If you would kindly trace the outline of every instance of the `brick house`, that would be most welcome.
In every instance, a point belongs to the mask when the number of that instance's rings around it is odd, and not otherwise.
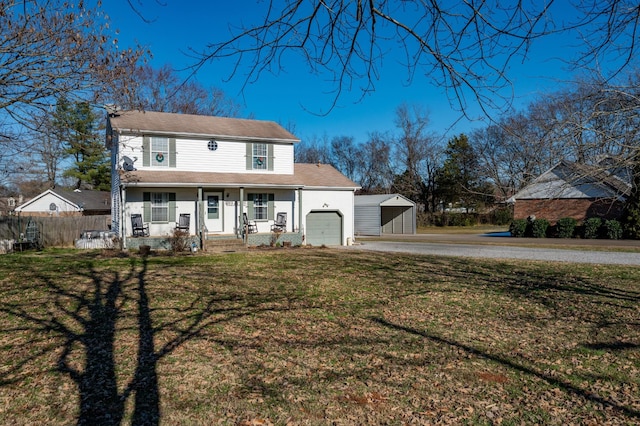
[[[553,224],[563,217],[572,217],[579,221],[592,217],[599,217],[605,219],[619,218],[626,198],[629,193],[631,186],[623,173],[615,173],[607,169],[602,164],[595,166],[588,166],[563,160],[537,178],[513,196],[509,201],[514,203],[514,219],[525,219],[530,216],[546,219]]]

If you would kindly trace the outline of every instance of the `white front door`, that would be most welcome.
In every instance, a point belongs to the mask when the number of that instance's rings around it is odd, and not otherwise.
[[[223,221],[222,214],[222,193],[212,192],[208,192],[204,194],[205,200],[204,199],[205,211],[205,225],[209,232],[223,232],[222,225]]]

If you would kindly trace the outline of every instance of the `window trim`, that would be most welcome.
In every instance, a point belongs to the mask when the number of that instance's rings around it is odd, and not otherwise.
[[[164,168],[175,168],[177,163],[176,148],[176,139],[172,137],[151,135],[145,135],[143,138],[143,167]],[[155,142],[161,139],[166,140],[166,151],[163,149],[157,149]],[[162,153],[162,161],[157,161],[157,155]]]
[[[150,152],[151,166],[156,167],[169,167],[170,159],[169,138],[165,137],[155,136],[150,137]]]
[[[167,192],[151,192],[151,223],[169,223],[169,197]]]
[[[253,143],[252,148],[252,164],[253,170],[268,170],[268,148],[266,143]]]
[[[248,142],[246,145],[246,170],[261,172],[270,172],[274,170],[274,144],[265,142]],[[256,166],[256,158],[260,158],[263,160],[263,164],[258,169]],[[262,147],[261,151],[257,150]]]
[[[266,222],[274,219],[275,203],[274,204],[275,197],[274,193],[266,193],[262,192],[258,193],[247,193],[248,203],[248,210],[247,212],[250,220],[254,220],[260,222]],[[257,206],[260,208],[266,208],[266,217],[258,219],[256,217],[256,196],[264,197],[264,206]]]
[[[172,222],[175,222],[176,210],[176,193],[164,191],[155,191],[153,192],[143,192],[143,214],[144,222],[153,223],[164,224]],[[160,207],[154,206],[154,198],[158,195],[166,199],[167,220],[154,220],[154,209],[158,209]]]

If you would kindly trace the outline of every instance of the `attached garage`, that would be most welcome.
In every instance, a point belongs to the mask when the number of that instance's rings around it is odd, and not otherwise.
[[[327,245],[326,246],[342,245],[343,216],[337,211],[312,211],[306,215],[306,243],[315,246]]]
[[[355,196],[355,231],[357,235],[379,236],[385,234],[416,234],[416,206],[414,202],[399,194],[381,194],[379,195],[367,195]]]

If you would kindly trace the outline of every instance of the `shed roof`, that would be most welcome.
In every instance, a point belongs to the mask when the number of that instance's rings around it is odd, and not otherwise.
[[[239,139],[248,140],[266,140],[293,143],[300,142],[298,138],[275,122],[269,121],[220,117],[200,115],[171,113],[147,111],[122,111],[109,115],[109,122],[112,130],[127,134],[157,134],[195,136],[209,138]]]
[[[354,205],[362,207],[365,206],[415,206],[414,202],[405,197],[400,194],[377,194],[373,195],[359,195],[354,197]]]
[[[176,187],[210,186],[231,187],[269,187],[319,189],[325,188],[336,189],[356,190],[360,187],[329,164],[315,164],[295,163],[294,168],[294,174],[244,173],[191,172],[186,171],[148,170],[140,170],[129,172],[120,171],[122,183],[131,186],[147,187],[152,186],[159,187],[163,186]]]

